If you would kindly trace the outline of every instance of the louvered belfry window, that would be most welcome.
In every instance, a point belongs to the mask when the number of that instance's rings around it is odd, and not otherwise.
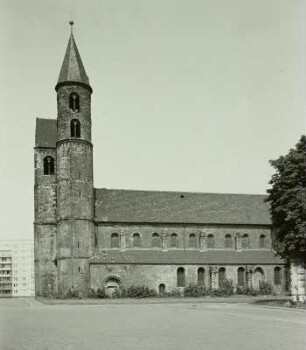
[[[80,99],[78,94],[74,92],[70,94],[69,99],[69,107],[70,111],[78,113],[80,110]]]

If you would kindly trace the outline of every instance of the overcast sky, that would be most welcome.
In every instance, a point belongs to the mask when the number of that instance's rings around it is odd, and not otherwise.
[[[267,161],[287,152],[305,131],[304,49],[302,0],[108,0],[84,1],[0,0],[0,87],[1,119],[0,226],[0,239],[25,239],[33,237],[34,135],[36,118],[56,118],[56,98],[55,87],[69,37],[69,23],[71,8],[74,12],[76,42],[93,89],[92,106],[95,187],[203,192],[265,193],[273,170]]]

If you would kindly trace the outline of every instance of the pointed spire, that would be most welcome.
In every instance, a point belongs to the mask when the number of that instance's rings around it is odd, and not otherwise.
[[[70,20],[69,24],[71,25],[71,33],[64,58],[56,88],[57,88],[59,84],[70,82],[75,82],[85,84],[90,87],[88,78],[78,50],[75,42],[73,34],[73,30],[72,30],[74,22]]]

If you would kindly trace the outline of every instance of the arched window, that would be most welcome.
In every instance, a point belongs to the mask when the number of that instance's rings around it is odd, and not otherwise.
[[[232,243],[233,245],[232,240],[232,236],[229,234],[228,233],[225,237],[225,248],[232,248]]]
[[[170,247],[173,248],[177,248],[178,246],[178,241],[177,234],[173,233],[172,235],[171,233],[170,242]]]
[[[117,233],[113,233],[111,236],[111,248],[119,248],[119,235]]]
[[[189,235],[189,248],[196,248],[196,238],[195,233],[194,235],[193,233]]]
[[[44,171],[44,175],[54,175],[54,158],[50,156],[46,156],[43,161]]]
[[[165,283],[164,285],[163,283],[159,285],[159,294],[160,296],[164,296],[166,293],[166,288]]]
[[[219,287],[222,287],[226,278],[226,271],[224,267],[221,267],[219,270]]]
[[[156,248],[160,248],[161,246],[161,239],[158,233],[153,233],[152,238],[152,247]]]
[[[265,235],[260,235],[259,242],[259,248],[264,248],[266,243],[265,241],[266,239]]]
[[[239,267],[238,269],[237,276],[238,286],[245,286],[245,269],[243,267]]]
[[[215,243],[214,236],[211,234],[210,233],[207,237],[207,248],[213,248],[215,247]]]
[[[197,284],[200,286],[204,286],[205,284],[205,272],[204,268],[200,267],[202,268],[198,268],[197,275]]]
[[[71,120],[70,126],[71,132],[71,137],[73,137],[80,138],[81,136],[81,128],[80,121],[76,119],[72,119],[74,120]]]
[[[262,268],[258,267],[257,267],[254,272],[254,287],[255,289],[259,289],[260,285],[261,282],[264,281],[264,272]]]
[[[177,287],[184,287],[186,286],[185,269],[182,267],[181,267],[177,269]]]
[[[80,99],[78,94],[74,92],[69,95],[69,107],[70,111],[75,112],[79,112],[80,110]]]
[[[244,234],[242,238],[242,249],[248,249],[249,247],[249,236],[246,234]]]
[[[281,268],[279,267],[275,267],[274,270],[274,284],[276,285],[280,285],[281,283]]]
[[[140,237],[139,233],[134,233],[133,236],[133,247],[135,248],[139,248],[140,246]]]

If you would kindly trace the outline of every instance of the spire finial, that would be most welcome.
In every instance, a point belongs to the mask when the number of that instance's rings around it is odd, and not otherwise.
[[[69,22],[69,23],[71,27],[71,35],[73,35],[73,27],[74,23],[73,18],[73,11],[71,11],[71,18]]]

